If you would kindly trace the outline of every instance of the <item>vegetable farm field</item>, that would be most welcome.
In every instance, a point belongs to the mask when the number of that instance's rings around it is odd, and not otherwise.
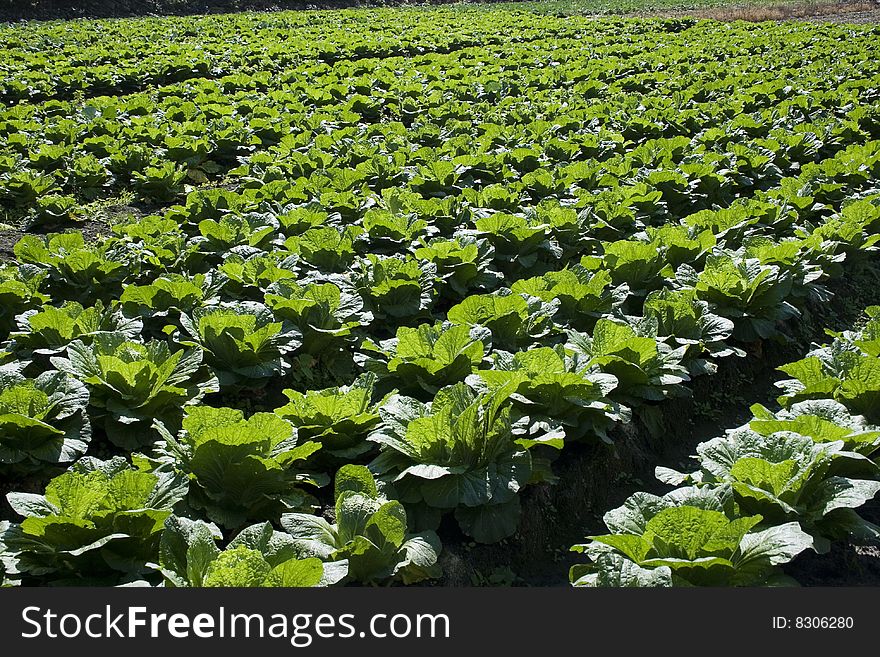
[[[400,585],[748,586],[837,583],[822,566],[857,557],[865,572],[846,565],[845,583],[876,583],[880,564],[880,395],[880,26],[803,22],[721,22],[688,18],[593,18],[505,4],[10,24],[0,27],[0,502],[0,585],[285,586]]]

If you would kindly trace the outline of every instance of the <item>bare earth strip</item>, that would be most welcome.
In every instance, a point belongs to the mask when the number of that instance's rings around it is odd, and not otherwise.
[[[728,21],[742,20],[751,22],[770,21],[800,20],[814,22],[829,22],[853,24],[863,24],[880,23],[880,2],[874,1],[840,2],[793,2],[775,5],[771,4],[763,6],[732,6],[703,9],[634,13],[630,16],[691,17]]]

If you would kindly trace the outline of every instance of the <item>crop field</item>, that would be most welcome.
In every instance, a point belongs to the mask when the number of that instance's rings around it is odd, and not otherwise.
[[[229,14],[205,17],[53,22],[0,26],[0,493],[0,585],[293,586],[455,584],[462,570],[471,584],[517,583],[511,555],[539,533],[543,583],[580,586],[758,586],[817,582],[795,563],[821,563],[842,546],[878,546],[874,496],[880,489],[880,310],[880,26],[587,17],[528,9],[526,5]],[[627,455],[673,440],[670,409],[696,408],[716,422],[704,437],[679,430],[675,441],[686,462],[657,459],[656,482],[626,478]],[[716,386],[743,362],[771,390],[753,404]],[[604,469],[588,492],[564,473]]]

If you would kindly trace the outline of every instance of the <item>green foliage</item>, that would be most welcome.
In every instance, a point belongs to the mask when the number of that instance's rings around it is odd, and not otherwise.
[[[569,268],[549,272],[540,277],[518,280],[511,287],[511,292],[537,297],[546,302],[560,304],[555,318],[579,330],[589,330],[594,326],[597,319],[609,314],[626,299],[629,290],[625,287],[611,288],[611,274],[603,270],[591,272],[577,264]]]
[[[246,383],[264,383],[267,379],[281,374],[291,367],[284,356],[301,345],[301,335],[297,329],[288,323],[276,322],[270,310],[258,302],[232,302],[212,307],[200,307],[193,310],[191,315],[181,315],[180,319],[183,330],[188,336],[180,340],[181,345],[203,349],[205,360],[215,371],[221,387],[233,386]]]
[[[0,369],[0,469],[7,472],[18,470],[35,470],[47,465],[71,463],[84,454],[91,438],[91,426],[86,411],[89,400],[88,390],[81,382],[61,372],[47,371],[30,380],[17,371]]]
[[[688,372],[681,362],[688,346],[682,346],[674,349],[655,337],[640,335],[630,325],[604,318],[597,322],[591,336],[571,330],[567,347],[583,357],[589,366],[595,366],[604,373],[613,375],[618,381],[613,395],[628,403],[644,400],[654,401],[686,393],[682,384],[690,379]]]
[[[268,520],[277,518],[284,511],[309,507],[312,503],[311,496],[299,486],[306,484],[319,485],[322,479],[303,470],[303,462],[322,447],[317,441],[299,441],[295,427],[291,423],[272,413],[256,413],[246,420],[243,413],[236,409],[195,406],[190,408],[183,419],[181,432],[175,437],[158,421],[155,426],[162,437],[155,454],[160,471],[182,472],[188,476],[192,483],[188,500],[191,505],[204,511],[211,520],[229,528],[237,528],[249,520]]]
[[[155,521],[144,546],[166,533],[177,555],[138,554],[136,567],[108,573],[104,548],[78,581],[177,585],[319,583],[399,583],[434,577],[438,544],[412,533],[437,528],[444,512],[481,543],[515,535],[523,487],[534,483],[536,504],[555,481],[550,462],[566,473],[631,445],[631,416],[659,441],[670,421],[665,400],[689,393],[736,355],[758,364],[771,341],[794,347],[804,338],[792,323],[823,315],[843,276],[872,277],[880,227],[880,136],[876,93],[880,48],[873,26],[772,22],[758,24],[684,20],[596,19],[604,0],[568,4],[271,13],[124,21],[16,23],[0,29],[0,252],[0,417],[0,463],[11,482],[47,481],[86,454],[121,454],[152,476],[178,471],[192,485],[173,522]],[[728,492],[732,507],[667,513],[639,535],[655,556],[603,547],[585,584],[778,583],[775,568],[796,551],[782,548],[754,569],[741,561],[757,537],[798,542],[792,522],[816,540],[861,540],[874,531],[852,511],[873,489],[878,442],[880,310],[872,309],[867,324],[785,366],[779,412],[757,407],[736,459],[711,475],[659,472],[669,482]],[[65,574],[21,572],[11,547],[0,545],[3,583],[45,584],[75,576],[79,559],[63,556]],[[315,511],[310,523],[323,566],[292,548],[294,537],[277,531],[284,516]],[[312,499],[305,486],[361,477],[345,467],[370,462],[380,479],[373,486]],[[819,493],[838,478],[854,482],[836,509],[826,509]],[[693,527],[704,527],[722,543],[688,541]],[[672,554],[730,563],[676,566]],[[364,510],[363,519],[332,515],[335,504]]]
[[[57,308],[53,306],[46,305],[41,308],[28,311],[18,317],[18,331],[9,335],[13,342],[13,350],[23,357],[29,357],[34,355],[49,356],[63,351],[74,339],[87,344],[97,335],[111,333],[120,333],[131,339],[137,338],[143,328],[143,323],[137,318],[125,318],[119,311],[108,308],[99,299],[93,307],[85,308],[77,302],[67,302]]]
[[[514,354],[499,352],[495,354],[493,368],[480,370],[466,380],[469,384],[478,389],[494,390],[513,385],[512,400],[519,414],[531,425],[529,434],[540,438],[540,442],[561,448],[563,439],[597,438],[610,442],[608,432],[616,423],[628,420],[630,410],[608,399],[618,382],[614,375],[601,373],[584,358],[567,353],[562,347],[542,347]]]
[[[165,528],[160,541],[158,567],[164,578],[165,585],[172,588],[193,587],[302,587],[325,586],[336,583],[345,573],[345,562],[325,564],[315,557],[302,558],[292,537],[284,533],[273,530],[269,522],[246,527],[221,551],[215,543],[222,536],[216,527],[202,521],[173,516],[165,520]]]
[[[518,491],[529,483],[532,473],[532,460],[528,449],[535,441],[520,438],[511,418],[511,409],[506,403],[514,388],[512,383],[487,394],[477,395],[461,383],[440,390],[430,404],[423,404],[411,398],[395,395],[381,408],[382,424],[368,439],[381,445],[383,451],[370,465],[371,470],[394,484],[404,504],[422,502],[434,509],[453,510],[463,531],[479,542],[495,542],[516,532],[520,513]]]
[[[765,436],[779,432],[790,432],[809,437],[818,443],[841,441],[845,450],[858,453],[870,457],[880,448],[880,428],[870,426],[863,416],[851,415],[844,405],[831,399],[805,401],[793,404],[789,409],[783,409],[774,413],[759,404],[753,405],[750,409],[754,416],[748,425],[751,430]]]
[[[33,265],[24,265],[16,266],[12,264],[0,263],[0,336],[7,337],[10,331],[16,328],[16,316],[45,302],[49,301],[49,297],[41,291],[47,276],[46,272]]]
[[[350,386],[320,390],[310,390],[304,393],[290,389],[283,391],[290,401],[275,411],[278,415],[296,426],[299,438],[303,440],[313,440],[321,444],[323,450],[317,455],[318,459],[331,459],[335,462],[351,461],[371,450],[372,446],[366,439],[368,434],[380,421],[379,408],[387,401],[388,396],[374,402],[375,375],[364,374]]]
[[[471,292],[491,289],[498,286],[503,278],[502,274],[493,267],[494,249],[487,240],[466,236],[460,236],[454,239],[436,238],[425,243],[414,251],[416,258],[432,263],[437,269],[437,275],[443,283],[443,289],[448,295],[463,299]]]
[[[714,312],[733,321],[734,325],[733,337],[743,342],[773,337],[777,331],[776,326],[779,321],[799,316],[799,311],[785,299],[791,293],[793,282],[791,273],[783,271],[777,265],[766,265],[756,258],[740,258],[732,255],[722,254],[707,258],[705,269],[698,274],[688,265],[682,265],[675,274],[680,284],[694,287],[698,299],[709,302]]]
[[[854,452],[845,452],[842,441],[816,441],[811,437],[786,431],[762,435],[747,429],[741,429],[699,445],[697,451],[700,470],[687,476],[687,481],[710,486],[725,484],[731,487],[741,514],[759,514],[766,523],[781,524],[791,520],[799,522],[803,529],[814,536],[818,549],[828,551],[828,540],[844,538],[849,535],[860,537],[876,537],[880,529],[861,519],[853,510],[873,498],[880,489],[880,482],[863,478],[877,475],[877,465]]]
[[[364,302],[351,285],[343,281],[336,283],[309,283],[302,285],[293,280],[286,279],[274,283],[266,291],[265,302],[277,318],[293,323],[303,335],[302,350],[308,353],[317,354],[331,345],[349,339],[359,327],[369,325],[373,320],[372,313],[364,309]]]
[[[793,378],[777,382],[784,394],[778,399],[785,407],[808,399],[835,399],[854,412],[864,415],[874,422],[880,419],[880,358],[866,354],[854,346],[838,340],[829,346],[816,349],[803,359],[780,367],[781,371]]]
[[[558,300],[544,302],[540,298],[522,294],[515,294],[508,289],[502,289],[492,294],[470,295],[459,304],[450,308],[447,314],[448,320],[455,324],[484,327],[491,331],[493,346],[513,351],[527,347],[552,333],[554,329],[552,318],[559,306]]]
[[[778,567],[812,545],[812,539],[799,528],[796,521],[761,529],[762,516],[737,516],[732,513],[729,496],[723,489],[682,488],[660,497],[641,492],[631,496],[624,505],[605,514],[604,520],[611,534],[589,537],[592,542],[572,548],[589,556],[591,563],[572,567],[570,578],[574,586],[744,586],[777,585],[787,582]]]
[[[77,584],[113,584],[147,571],[146,563],[156,558],[163,526],[174,506],[186,493],[187,487],[185,479],[169,473],[155,474],[130,467],[121,456],[105,462],[84,456],[67,472],[51,480],[46,487],[45,494],[11,493],[6,497],[13,509],[25,519],[21,523],[8,525],[0,539],[5,548],[3,557],[15,570],[33,576],[49,576],[53,581]]]
[[[85,383],[90,393],[90,411],[114,444],[130,450],[147,445],[157,438],[151,426],[155,419],[174,427],[178,426],[185,407],[199,402],[205,394],[218,391],[217,380],[202,367],[203,353],[197,349],[171,351],[168,343],[161,341],[142,343],[130,340],[124,333],[95,334],[89,345],[78,339],[68,346],[66,357],[52,357],[52,365]]]
[[[420,263],[417,259],[392,257],[383,258],[374,254],[368,254],[366,258],[355,263],[352,278],[359,292],[365,300],[368,308],[376,319],[398,321],[415,318],[425,314],[433,302],[435,295],[436,266],[432,263]]]
[[[391,382],[398,388],[418,396],[433,395],[443,386],[462,381],[479,366],[491,345],[491,334],[487,328],[437,323],[433,325],[423,324],[415,328],[403,327],[398,328],[396,337],[376,343],[367,338],[361,345],[363,365],[368,371],[376,373],[381,380]]]
[[[371,472],[363,466],[345,465],[337,471],[335,482],[335,523],[331,524],[323,518],[306,514],[285,514],[280,523],[294,539],[294,546],[304,554],[313,555],[326,562],[347,561],[349,578],[364,584],[379,584],[397,582],[408,584],[439,577],[441,573],[437,560],[441,548],[439,540],[432,530],[410,535],[407,530],[407,515],[404,505],[395,500],[388,500],[379,492]]]
[[[125,315],[132,318],[141,317],[148,320],[168,318],[178,314],[191,314],[195,308],[211,304],[216,298],[216,291],[210,277],[202,274],[196,274],[192,276],[171,273],[163,275],[144,285],[127,285],[119,298],[120,307]]]
[[[99,299],[107,301],[120,295],[122,281],[128,272],[128,259],[122,251],[115,249],[108,243],[101,245],[86,244],[81,233],[56,233],[41,238],[33,235],[24,235],[14,247],[16,258],[21,262],[36,266],[47,273],[49,290],[61,300],[71,300],[87,303]]]
[[[237,299],[261,300],[265,291],[275,283],[294,282],[297,277],[296,273],[298,258],[283,251],[279,252],[265,253],[258,251],[246,257],[238,253],[248,250],[241,249],[228,255],[222,264],[218,266],[219,282],[226,296]]]
[[[674,290],[664,289],[648,294],[644,304],[644,315],[648,322],[657,323],[653,330],[670,347],[685,347],[683,361],[692,375],[714,372],[715,366],[706,356],[716,359],[732,355],[744,356],[745,352],[729,344],[734,330],[734,321],[713,313],[708,302],[698,299],[696,291],[692,289]]]

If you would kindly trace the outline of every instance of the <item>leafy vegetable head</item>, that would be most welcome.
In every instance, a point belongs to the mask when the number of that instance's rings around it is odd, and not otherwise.
[[[799,521],[804,530],[816,537],[818,549],[828,550],[828,540],[852,534],[860,536],[877,536],[880,530],[861,519],[853,510],[872,498],[880,489],[880,482],[858,478],[862,475],[876,476],[876,465],[855,453],[844,451],[841,441],[816,443],[812,438],[789,432],[781,432],[764,435],[743,428],[699,445],[697,449],[700,470],[687,478],[702,485],[728,484],[731,488],[742,512],[761,515],[765,521],[778,524],[788,521]]]
[[[843,404],[853,412],[863,414],[872,421],[880,420],[880,358],[862,353],[858,348],[841,340],[837,340],[829,346],[816,349],[809,353],[806,358],[777,368],[793,378],[775,383],[784,393],[778,400],[784,407],[806,400],[833,399]]]
[[[363,227],[374,251],[397,251],[401,245],[413,245],[419,238],[437,230],[430,230],[427,222],[413,214],[396,213],[392,210],[376,207],[369,210],[364,214]]]
[[[567,347],[586,358],[590,366],[597,366],[601,371],[615,376],[618,384],[613,396],[617,396],[623,401],[632,401],[637,399],[658,400],[685,393],[682,383],[689,380],[688,371],[680,364],[687,346],[673,349],[656,338],[638,334],[634,328],[621,322],[603,318],[596,323],[592,336],[570,330]]]
[[[398,581],[409,584],[441,576],[441,571],[437,560],[441,548],[439,540],[433,530],[410,535],[407,531],[407,516],[404,506],[398,501],[386,499],[378,490],[372,474],[363,466],[345,465],[337,472],[335,482],[335,525],[320,517],[304,514],[287,514],[282,517],[281,524],[293,538],[298,549],[305,554],[315,555],[324,561],[344,559],[348,564],[348,577],[365,584],[378,584]]]
[[[249,213],[244,215],[224,214],[218,219],[204,219],[198,223],[199,236],[195,238],[193,243],[197,245],[198,250],[204,253],[222,255],[234,249],[242,255],[249,255],[268,250],[280,241],[277,237],[278,221],[269,214]]]
[[[463,235],[451,239],[439,238],[432,239],[414,251],[416,258],[433,263],[437,269],[437,275],[443,282],[441,293],[462,299],[471,291],[488,290],[496,288],[503,278],[502,274],[493,267],[494,249],[487,240]]]
[[[373,254],[369,254],[364,258],[358,261],[352,274],[352,280],[376,319],[391,319],[395,320],[410,319],[425,315],[431,306],[436,296],[436,266],[429,262],[420,262],[410,256],[405,258],[397,257],[382,258]]]
[[[178,426],[184,406],[196,403],[206,394],[218,391],[217,380],[202,368],[202,352],[197,349],[172,351],[165,341],[135,342],[122,333],[104,333],[94,335],[89,345],[77,339],[68,346],[67,357],[52,357],[52,365],[83,382],[89,388],[91,413],[101,424],[111,441],[123,448],[132,449],[149,444],[157,437],[151,426],[154,419],[158,419],[172,426]]]
[[[15,316],[49,301],[49,297],[40,291],[48,274],[34,265],[10,265],[0,263],[0,338],[5,340],[8,335],[16,326]]]
[[[511,354],[502,351],[495,354],[493,369],[478,370],[466,380],[475,389],[495,390],[513,384],[514,388],[511,397],[518,412],[530,425],[528,436],[537,442],[561,448],[564,437],[573,440],[596,436],[610,442],[606,432],[616,423],[629,420],[629,410],[609,400],[608,395],[617,387],[617,379],[613,375],[600,373],[582,357],[567,354],[562,347],[541,347]]]
[[[559,308],[554,318],[583,331],[592,328],[598,318],[610,313],[624,302],[628,293],[626,285],[611,289],[611,275],[605,270],[591,272],[579,265],[575,265],[569,268],[549,272],[539,277],[518,280],[510,287],[513,293],[537,297],[546,302],[551,303],[558,299]]]
[[[552,318],[559,308],[559,300],[544,302],[540,298],[523,294],[516,294],[505,288],[492,294],[472,295],[450,309],[447,314],[447,318],[450,323],[484,327],[490,329],[492,336],[492,342],[495,347],[512,351],[529,347],[538,340],[551,334],[555,328]]]
[[[675,290],[663,289],[649,294],[645,300],[643,309],[644,317],[651,322],[656,322],[656,334],[667,344],[672,347],[684,346],[686,350],[683,360],[692,375],[703,373],[714,373],[715,365],[706,360],[705,356],[720,358],[731,355],[744,356],[746,352],[726,344],[734,332],[734,322],[711,312],[709,303],[697,298],[695,290],[691,289]]]
[[[119,223],[111,227],[115,237],[111,240],[120,247],[136,255],[144,270],[161,272],[166,274],[199,266],[203,260],[203,255],[197,253],[197,245],[192,242],[182,228],[180,222],[168,217],[149,216]]]
[[[65,464],[74,461],[84,453],[91,438],[91,427],[86,411],[89,400],[88,390],[81,382],[61,372],[47,371],[30,380],[14,370],[0,370],[0,469],[7,471],[35,469],[50,464]]]
[[[139,285],[126,285],[119,300],[123,313],[128,317],[142,317],[146,319],[163,319],[180,313],[189,314],[196,308],[205,305],[211,305],[217,301],[217,286],[212,277],[204,274],[189,275],[170,273],[154,279],[149,284]]]
[[[93,302],[96,298],[106,301],[116,298],[121,293],[122,281],[131,273],[133,266],[124,250],[113,246],[110,241],[94,245],[87,245],[81,232],[51,234],[47,236],[24,235],[15,246],[15,254],[19,261],[37,266],[48,273],[49,288],[58,300],[74,300],[83,303]]]
[[[356,245],[363,231],[361,227],[352,225],[342,229],[332,226],[325,226],[310,229],[301,234],[292,236],[285,241],[284,246],[290,251],[299,255],[302,260],[321,272],[344,272],[354,261],[356,254]]]
[[[25,357],[35,354],[43,356],[53,355],[62,351],[75,339],[88,344],[95,335],[110,333],[120,333],[131,339],[137,338],[144,326],[139,318],[126,318],[118,310],[106,308],[99,299],[92,308],[85,308],[77,302],[67,302],[58,307],[46,305],[39,309],[30,310],[17,317],[18,332],[11,334],[16,352]]]
[[[733,321],[734,327],[733,337],[744,342],[775,336],[777,322],[799,315],[799,311],[785,300],[792,291],[792,277],[774,265],[764,265],[756,258],[742,258],[723,253],[708,257],[703,271],[697,274],[687,265],[682,265],[676,273],[679,282],[694,288],[699,299],[709,302],[714,312]]]
[[[361,350],[364,354],[364,367],[400,389],[422,396],[426,393],[433,394],[443,386],[461,381],[480,365],[486,352],[491,346],[491,335],[487,328],[439,323],[433,325],[423,324],[415,328],[402,326],[397,329],[397,337],[378,343],[368,339],[362,343]]]
[[[12,492],[6,497],[13,509],[26,518],[19,524],[11,524],[0,539],[13,558],[17,569],[35,576],[48,575],[67,582],[116,584],[121,578],[146,572],[146,562],[155,560],[165,520],[171,515],[173,506],[187,493],[186,479],[167,473],[154,474],[130,467],[122,456],[106,461],[86,457],[81,459],[67,472],[51,480],[46,487],[45,495]]]
[[[526,271],[543,261],[552,260],[561,256],[561,250],[558,245],[548,239],[550,226],[524,216],[502,212],[497,212],[477,218],[474,222],[475,230],[474,235],[488,241],[495,248],[495,260],[499,268],[508,274],[513,272],[512,263],[516,264],[517,270]]]
[[[356,328],[369,325],[373,319],[372,313],[364,309],[364,302],[350,283],[344,280],[334,282],[301,284],[291,280],[282,280],[269,287],[265,295],[265,302],[277,318],[293,323],[303,334],[303,352],[318,354],[332,343],[349,338]]]
[[[571,579],[575,585],[586,586],[612,585],[622,577],[640,585],[665,586],[752,586],[784,582],[778,567],[812,545],[812,540],[794,521],[760,530],[761,516],[734,515],[728,489],[685,487],[661,497],[641,492],[631,496],[622,507],[608,512],[604,518],[611,534],[591,537],[592,543],[574,546],[573,550],[586,553],[592,563],[572,568]]]
[[[159,548],[158,570],[163,574],[166,586],[177,588],[184,587],[307,587],[332,585],[345,576],[347,564],[343,561],[323,564],[319,558],[303,556],[290,535],[273,530],[270,523],[257,524],[244,529],[222,550],[216,546],[216,540],[223,538],[216,526],[201,521],[173,516],[166,520]]]
[[[783,409],[774,413],[758,404],[751,407],[754,418],[748,425],[751,430],[765,436],[779,432],[790,432],[809,437],[816,443],[823,443],[841,441],[846,451],[856,452],[865,456],[871,456],[880,446],[880,428],[869,425],[864,417],[851,415],[844,405],[832,400],[809,400],[793,404],[789,409]]]
[[[322,450],[316,457],[350,461],[372,449],[372,445],[366,441],[367,435],[381,421],[378,410],[388,397],[373,403],[376,376],[368,373],[361,376],[350,386],[320,390],[311,390],[304,393],[294,390],[284,390],[290,402],[274,412],[296,426],[300,440],[314,440],[322,444]]]
[[[610,272],[612,281],[617,285],[627,284],[632,291],[639,295],[643,295],[650,291],[660,288],[663,284],[663,280],[673,276],[673,270],[664,257],[662,250],[655,245],[633,240],[622,240],[607,244],[603,247],[605,252],[601,259],[602,266]]]
[[[662,253],[667,263],[674,268],[686,263],[695,266],[703,262],[706,256],[716,244],[717,238],[709,229],[700,231],[687,226],[672,223],[657,227],[648,227],[645,232],[649,243]]]
[[[223,293],[227,297],[238,299],[262,300],[264,294],[269,287],[278,282],[287,282],[294,283],[298,276],[298,258],[283,251],[265,254],[261,252],[246,257],[233,253],[227,256],[224,261],[218,268]]]
[[[314,441],[300,442],[293,424],[272,413],[256,413],[246,420],[242,412],[234,409],[196,406],[189,409],[182,423],[182,430],[175,439],[161,423],[155,424],[164,439],[156,448],[161,469],[186,473],[192,481],[189,501],[194,506],[205,510],[212,520],[226,527],[237,528],[249,520],[270,520],[278,517],[282,512],[308,506],[311,502],[310,496],[300,488],[301,484],[319,484],[320,480],[301,469],[301,463],[322,446]]]
[[[477,395],[462,383],[438,391],[432,403],[426,405],[407,397],[395,395],[381,408],[382,424],[369,438],[382,446],[382,452],[370,465],[371,470],[393,482],[404,502],[424,502],[432,508],[454,510],[464,532],[481,542],[494,542],[515,533],[520,511],[517,492],[528,483],[532,472],[532,463],[528,450],[522,445],[511,420],[508,399],[515,386],[507,385],[489,394]]]
[[[265,383],[266,379],[282,374],[290,366],[283,356],[301,345],[301,333],[289,323],[275,322],[271,311],[263,305],[255,302],[223,303],[217,306],[196,308],[190,316],[181,315],[181,325],[190,338],[180,341],[183,345],[200,347],[205,353],[205,361],[216,371],[221,387],[245,383]]]

